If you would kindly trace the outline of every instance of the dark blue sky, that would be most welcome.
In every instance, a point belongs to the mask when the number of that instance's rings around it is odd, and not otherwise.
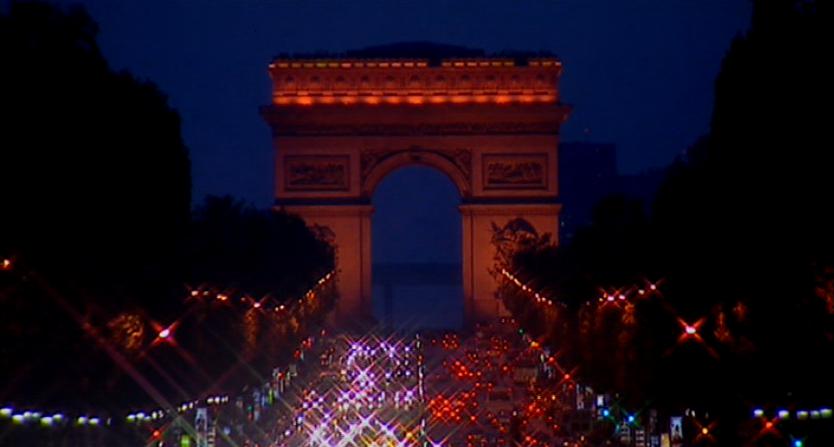
[[[549,50],[560,56],[566,66],[561,87],[564,100],[576,108],[562,135],[565,140],[588,138],[618,144],[620,168],[627,173],[666,164],[707,129],[712,100],[712,84],[731,37],[747,28],[751,10],[750,0],[506,0],[502,1],[428,0],[81,0],[99,24],[101,47],[115,69],[127,69],[158,84],[182,115],[184,136],[192,157],[195,201],[207,194],[230,194],[264,206],[272,204],[272,153],[269,132],[258,114],[258,107],[270,100],[267,65],[275,54],[287,52],[338,51],[399,41],[428,40],[499,51],[504,49]]]
[[[373,219],[372,256],[374,263],[460,263],[462,225],[458,207],[460,203],[458,190],[454,183],[438,170],[422,166],[413,166],[398,169],[386,177],[374,191],[373,204],[375,208]]]

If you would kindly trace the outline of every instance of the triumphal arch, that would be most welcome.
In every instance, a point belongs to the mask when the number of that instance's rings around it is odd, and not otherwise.
[[[275,194],[277,207],[302,216],[308,224],[329,229],[336,247],[340,294],[337,318],[359,318],[371,314],[371,245],[372,193],[384,177],[401,166],[420,165],[432,167],[449,176],[461,195],[463,300],[467,321],[472,322],[499,316],[504,310],[495,295],[497,281],[491,273],[497,250],[492,242],[495,229],[522,218],[540,233],[551,233],[558,242],[559,213],[557,172],[559,131],[570,110],[560,102],[558,84],[563,65],[553,57],[523,59],[482,57],[441,59],[366,59],[344,58],[318,59],[275,59],[268,69],[273,82],[272,103],[261,110],[272,131],[276,173]]]

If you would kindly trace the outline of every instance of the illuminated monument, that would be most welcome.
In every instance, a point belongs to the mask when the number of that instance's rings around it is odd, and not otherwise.
[[[275,194],[277,207],[302,216],[308,224],[329,228],[336,246],[340,294],[337,319],[359,318],[371,315],[371,228],[373,191],[385,176],[403,166],[418,165],[433,167],[448,176],[460,191],[462,222],[462,277],[465,317],[469,323],[501,315],[504,309],[495,296],[496,281],[490,273],[497,250],[491,242],[495,225],[503,228],[510,220],[523,219],[540,233],[552,233],[557,241],[560,206],[557,201],[557,151],[560,127],[570,110],[559,102],[558,81],[563,67],[554,57],[523,59],[487,57],[434,59],[424,58],[339,58],[323,59],[277,58],[269,67],[273,83],[272,103],[261,111],[272,130],[276,173]]]

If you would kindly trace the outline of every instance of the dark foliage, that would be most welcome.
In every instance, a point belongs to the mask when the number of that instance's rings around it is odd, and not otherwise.
[[[191,237],[191,283],[218,283],[238,288],[257,295],[274,294],[276,298],[297,297],[309,287],[309,281],[299,281],[298,278],[316,279],[333,268],[333,248],[308,230],[303,220],[294,215],[268,210],[257,210],[229,197],[210,197],[196,210]]]
[[[834,297],[830,280],[834,265],[834,214],[829,210],[834,191],[830,173],[834,157],[827,148],[828,132],[824,99],[833,72],[823,55],[832,53],[830,6],[818,1],[755,1],[751,31],[733,40],[715,84],[715,103],[710,133],[692,146],[685,157],[671,166],[648,217],[640,214],[638,206],[622,198],[611,198],[599,204],[593,225],[581,231],[569,245],[520,254],[516,259],[519,269],[576,310],[583,301],[596,301],[600,287],[628,286],[649,279],[665,278],[662,301],[635,304],[636,329],[623,329],[624,312],[584,318],[581,310],[568,317],[579,329],[577,339],[562,339],[566,349],[585,351],[576,357],[589,380],[603,390],[626,393],[626,401],[652,401],[655,405],[678,410],[684,406],[717,409],[729,420],[745,416],[753,403],[821,405],[834,399],[829,383],[834,370],[819,360],[834,355]],[[691,322],[704,318],[704,344],[675,344],[681,329],[675,318]],[[604,337],[629,341],[624,346]],[[598,327],[583,335],[580,328]],[[617,364],[618,353],[626,358]]]
[[[192,219],[189,155],[180,135],[180,118],[153,84],[109,68],[96,43],[97,26],[82,8],[61,9],[47,4],[13,2],[7,15],[0,15],[0,52],[4,60],[0,78],[0,262],[9,258],[11,266],[0,273],[0,402],[32,406],[123,411],[128,404],[147,408],[159,395],[176,402],[213,388],[233,391],[243,383],[257,382],[294,341],[285,323],[245,309],[187,302],[187,285],[198,285],[280,301],[296,298],[333,266],[333,253],[295,216],[252,209],[230,199],[209,198]],[[157,333],[154,323],[166,325],[177,320],[177,347],[152,344]],[[137,349],[126,349],[118,321],[133,321],[142,330]]]
[[[164,306],[165,297],[152,292],[157,286],[174,280],[182,236],[188,223],[190,207],[190,166],[187,152],[180,135],[180,118],[156,87],[129,74],[111,71],[96,45],[97,27],[84,10],[75,8],[65,12],[45,4],[13,2],[9,15],[0,18],[0,51],[4,58],[4,68],[0,73],[0,108],[3,119],[0,148],[0,203],[4,212],[0,224],[0,251],[40,271],[61,290],[76,290],[69,298],[85,293],[104,298],[98,303],[111,309],[139,301],[151,306]],[[136,284],[148,286],[146,290],[137,290]]]

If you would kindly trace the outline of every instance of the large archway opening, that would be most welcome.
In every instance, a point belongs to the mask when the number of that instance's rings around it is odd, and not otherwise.
[[[388,173],[374,189],[372,199],[375,210],[372,219],[372,299],[374,318],[386,327],[393,329],[422,329],[461,328],[464,320],[464,305],[461,275],[461,238],[460,193],[458,188],[445,174],[434,168],[425,166],[405,166]]]

